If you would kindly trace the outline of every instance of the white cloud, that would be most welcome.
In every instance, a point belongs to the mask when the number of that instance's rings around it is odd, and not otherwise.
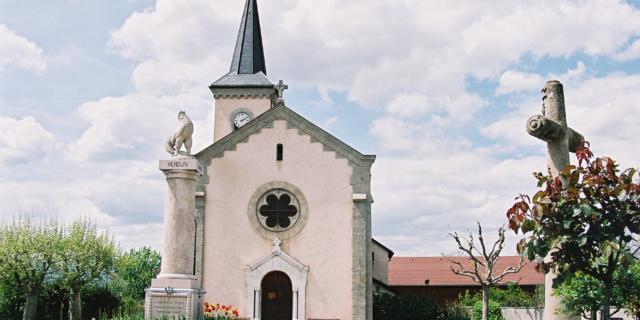
[[[375,220],[386,228],[377,233],[390,240],[390,245],[405,253],[436,254],[452,246],[443,231],[473,229],[476,218],[494,227],[505,222],[504,212],[515,195],[533,187],[530,172],[544,169],[544,156],[503,161],[499,156],[509,149],[502,146],[477,146],[454,132],[473,126],[472,120],[489,104],[482,97],[467,91],[468,76],[495,80],[502,74],[497,94],[505,94],[540,89],[545,80],[538,74],[521,72],[516,64],[528,53],[536,59],[544,57],[565,57],[581,51],[593,56],[612,56],[632,37],[640,34],[640,12],[623,2],[558,3],[554,1],[519,3],[503,1],[494,4],[444,1],[428,2],[413,0],[393,4],[383,1],[328,1],[316,2],[288,0],[276,6],[262,4],[260,8],[269,75],[275,80],[282,78],[295,87],[316,87],[327,105],[330,91],[344,93],[350,100],[369,108],[384,108],[384,114],[371,123],[370,132],[388,154],[381,155],[374,168]],[[200,96],[197,86],[225,74],[231,54],[242,3],[187,1],[179,6],[160,0],[153,9],[132,16],[113,34],[111,46],[122,55],[141,61],[131,79],[137,91],[153,94],[187,92]],[[487,136],[501,140],[508,132],[516,147],[538,145],[524,133],[521,118],[539,110],[539,101],[530,98],[534,111],[523,109],[500,127],[497,122],[482,131]],[[560,76],[573,81],[583,81],[586,66],[580,62],[574,70]],[[518,132],[514,134],[512,124],[517,122]],[[214,8],[224,8],[218,14]]]
[[[388,112],[401,118],[419,118],[428,113],[436,113],[446,111],[445,106],[429,99],[426,95],[418,93],[411,94],[404,94],[396,95],[386,108]]]
[[[0,132],[4,132],[0,137],[0,164],[5,165],[14,164],[16,165],[38,161],[42,158],[47,156],[57,148],[55,137],[32,117],[25,117],[19,120],[14,118],[0,116]]]
[[[515,70],[506,70],[500,77],[499,86],[496,90],[496,94],[500,95],[537,90],[544,86],[545,80],[543,77],[537,74],[523,72]]]
[[[133,248],[138,248],[143,245],[145,246],[149,246],[154,249],[162,252],[163,234],[163,223],[159,222],[155,223],[133,224],[120,225],[108,228],[108,231],[112,234],[118,242],[122,250],[127,250]]]
[[[560,57],[583,51],[591,55],[613,55],[631,37],[640,35],[640,13],[631,6],[622,2],[594,1],[587,3],[558,3],[554,1],[519,3],[504,1],[490,5],[482,3],[452,3],[448,1],[429,3],[413,0],[393,4],[383,1],[324,1],[320,3],[289,0],[275,6],[261,4],[266,54],[270,74],[285,79],[297,86],[311,86],[346,93],[350,99],[365,106],[385,105],[397,95],[420,93],[442,97],[453,98],[465,90],[465,77],[470,74],[479,77],[497,76],[507,67],[529,52],[536,57]],[[179,78],[175,83],[180,87],[186,82],[211,81],[224,73],[230,59],[242,2],[225,0],[215,2],[198,0],[184,1],[177,5],[171,1],[159,0],[154,8],[134,14],[117,30],[113,32],[110,46],[124,56],[142,61],[139,67],[153,72],[137,71],[156,82]],[[162,79],[152,76],[162,71]],[[357,20],[352,17],[371,17]]]
[[[381,145],[388,150],[400,150],[400,151],[417,149],[416,148],[420,141],[416,138],[422,131],[420,126],[414,122],[404,119],[388,116],[390,117],[382,117],[375,120],[372,123],[369,130],[372,135],[376,137]]]
[[[387,240],[385,244],[394,249],[398,255],[437,255],[442,252],[449,252],[455,250],[455,243],[447,237],[447,232],[456,231],[474,231],[475,221],[479,221],[490,231],[506,223],[506,211],[512,203],[513,198],[519,193],[532,191],[535,183],[530,173],[541,170],[545,162],[544,157],[534,157],[502,160],[484,153],[480,148],[457,146],[455,141],[444,141],[426,140],[421,146],[430,151],[399,156],[380,156],[373,168],[372,192],[376,201],[373,210],[373,224],[375,237]],[[510,241],[505,251],[512,254],[515,252],[515,236],[510,234]]]
[[[137,161],[130,159],[105,163],[69,163],[58,157],[56,161],[46,166],[33,166],[28,175],[8,176],[0,185],[0,202],[4,203],[0,210],[0,221],[6,221],[18,215],[28,215],[37,218],[54,218],[63,224],[82,219],[88,219],[96,223],[99,228],[110,232],[126,248],[144,245],[149,245],[159,249],[162,237],[161,231],[163,212],[163,198],[165,187],[163,175],[157,168],[157,160],[145,161]]]
[[[505,115],[484,127],[480,128],[482,135],[491,139],[503,141],[507,148],[513,150],[519,147],[542,147],[542,142],[526,134],[525,127],[526,120],[532,115],[541,113],[542,100],[534,99],[529,97],[519,102],[519,109]]]
[[[637,124],[640,123],[640,107],[638,103],[640,99],[640,75],[613,74],[608,76],[587,78],[583,81],[566,82],[564,88],[567,118],[570,126],[584,135],[586,139],[592,143],[593,151],[598,155],[608,155],[619,160],[627,167],[631,166],[638,167],[639,163],[635,155],[640,146],[636,138],[638,130]],[[500,139],[512,146],[519,147],[538,145],[545,143],[523,133],[525,121],[529,116],[540,113],[541,102],[528,97],[519,102],[520,107],[510,113],[504,115],[499,119],[481,130],[484,135],[493,139]]]
[[[374,167],[375,232],[400,254],[437,254],[453,247],[445,232],[472,230],[478,217],[489,228],[504,223],[504,212],[516,194],[533,188],[530,172],[544,168],[543,152],[539,157],[512,156],[515,152],[544,146],[524,133],[524,119],[540,110],[539,97],[516,96],[515,109],[487,108],[493,97],[480,96],[469,88],[469,79],[498,83],[497,96],[540,89],[544,79],[520,60],[530,56],[535,63],[543,57],[566,58],[581,53],[597,59],[634,59],[637,42],[628,44],[640,35],[640,11],[622,1],[559,2],[550,0],[523,2],[500,0],[491,4],[465,1],[428,1],[340,0],[314,1],[285,0],[275,5],[264,2],[260,6],[267,65],[271,80],[285,79],[292,86],[320,93],[320,101],[308,101],[309,106],[334,107],[334,92],[366,108],[378,108],[381,115],[370,124],[370,133],[380,144],[382,153]],[[164,182],[155,162],[163,155],[162,142],[175,129],[175,112],[186,107],[196,126],[194,151],[211,143],[212,97],[206,86],[228,70],[243,2],[234,0],[189,0],[183,1],[157,0],[154,7],[133,14],[112,33],[108,46],[115,53],[136,63],[130,79],[132,92],[86,102],[77,109],[76,118],[86,122],[89,128],[69,144],[63,166],[73,167],[70,181],[51,176],[48,181],[11,184],[13,190],[22,190],[13,211],[32,208],[93,212],[131,247],[142,241],[158,242]],[[637,122],[638,81],[635,75],[614,75],[592,78],[584,62],[557,77],[565,83],[570,124],[587,135],[598,149],[617,154],[626,161],[635,161],[632,153],[637,147],[632,129]],[[337,118],[329,118],[324,126],[341,125]],[[141,216],[149,219],[148,223],[124,218]],[[68,183],[68,190],[45,193]],[[45,69],[43,65],[22,67],[36,71]],[[16,193],[6,189],[5,203]],[[479,137],[496,140],[478,144]]]
[[[116,159],[158,159],[164,152],[164,143],[167,137],[173,133],[177,124],[176,116],[178,111],[185,110],[187,114],[196,119],[196,135],[208,139],[195,139],[194,144],[194,152],[205,147],[210,140],[210,122],[206,124],[204,120],[211,107],[208,102],[197,96],[190,95],[164,96],[160,97],[146,94],[133,93],[122,97],[106,97],[98,101],[85,102],[78,110],[78,116],[83,120],[90,123],[90,127],[84,132],[80,138],[69,145],[69,157],[76,161],[110,161]]]
[[[549,80],[559,80],[562,82],[579,82],[583,80],[586,75],[587,68],[584,62],[578,61],[574,69],[567,69],[564,74],[549,74],[546,78],[538,74],[524,72],[516,70],[507,70],[500,76],[499,85],[496,89],[496,95],[502,95],[516,93],[537,91],[544,87],[544,84]]]
[[[147,59],[158,58],[168,58],[174,60],[186,59],[191,60],[206,58],[210,54],[210,50],[218,45],[218,41],[215,41],[216,35],[224,29],[225,33],[229,34],[230,22],[237,18],[239,10],[233,15],[224,8],[230,7],[218,4],[213,5],[210,1],[194,0],[177,3],[173,1],[161,0],[156,2],[155,7],[131,15],[120,28],[112,32],[109,46],[125,57],[143,61]],[[227,0],[227,4],[232,2]]]
[[[330,128],[334,126],[338,120],[340,118],[337,116],[332,116],[324,121],[323,126],[325,128]]]
[[[36,217],[55,218],[61,222],[66,223],[87,218],[102,226],[110,226],[114,221],[113,217],[103,211],[92,201],[86,197],[87,189],[80,184],[70,184],[66,181],[47,182],[33,181],[4,181],[0,186],[0,199],[4,204],[0,212],[0,216],[6,219],[18,215],[28,215]]]
[[[586,71],[586,66],[583,61],[578,61],[575,69],[568,69],[566,74],[559,77],[565,81],[578,81],[582,80],[585,75]]]
[[[637,138],[640,119],[640,75],[613,74],[604,77],[587,79],[582,83],[568,84],[565,89],[565,99],[567,107],[569,125],[582,133],[592,145],[592,150],[598,155],[608,155],[618,160],[626,167],[640,167],[636,151],[640,149],[640,142]]]
[[[25,38],[18,35],[13,31],[9,29],[6,25],[0,24],[0,71],[3,70],[13,68],[17,68],[34,72],[40,74],[46,69],[46,63],[45,59],[42,55],[42,49],[40,48],[34,43]]]
[[[583,51],[587,54],[597,56],[610,56],[631,37],[637,36],[640,25],[639,12],[630,4],[600,0],[587,2],[564,2],[544,1],[530,2],[525,4],[517,3],[513,7],[502,10],[494,10],[495,6],[481,12],[479,18],[463,31],[462,42],[466,54],[476,66],[471,68],[477,76],[490,76],[495,74],[505,62],[517,62],[523,54],[528,52],[537,57],[549,56],[556,57],[568,56],[578,51]]]
[[[622,51],[614,55],[614,59],[622,61],[633,60],[640,58],[640,38],[634,41],[629,47]]]

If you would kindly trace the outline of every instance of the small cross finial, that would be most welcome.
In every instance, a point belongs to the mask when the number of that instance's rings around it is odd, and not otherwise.
[[[284,84],[283,80],[279,80],[278,84],[275,87],[275,88],[277,92],[277,99],[283,99],[283,94],[286,89],[288,89],[288,85]]]
[[[273,241],[273,246],[272,251],[275,255],[279,255],[282,251],[281,246],[282,241],[278,238],[274,238]]]

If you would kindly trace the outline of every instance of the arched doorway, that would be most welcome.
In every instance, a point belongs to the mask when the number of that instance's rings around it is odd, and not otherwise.
[[[291,320],[292,318],[293,299],[292,290],[292,284],[290,279],[285,273],[278,271],[274,271],[265,275],[261,283],[261,290],[262,294],[261,305],[261,320]]]

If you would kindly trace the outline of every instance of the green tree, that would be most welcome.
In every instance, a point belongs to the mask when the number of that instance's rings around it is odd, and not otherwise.
[[[640,261],[637,261],[623,272],[620,272],[619,281],[623,289],[622,298],[621,297],[622,302],[621,306],[627,309],[638,319],[640,319]]]
[[[556,293],[562,297],[565,308],[574,313],[579,314],[587,318],[596,319],[596,315],[604,299],[604,292],[602,283],[596,279],[588,275],[581,273],[577,273],[567,279],[557,288]],[[636,262],[630,266],[617,270],[614,276],[613,288],[611,296],[612,305],[622,308],[628,308],[634,315],[638,313],[638,305],[640,294],[640,262]]]
[[[4,279],[0,279],[0,319],[10,319],[17,320],[22,318],[20,315],[20,310],[24,302],[24,295],[21,295],[15,285]]]
[[[121,294],[125,308],[130,308],[134,307],[144,298],[145,290],[150,284],[151,280],[157,275],[160,269],[161,261],[160,253],[147,247],[135,249],[131,249],[117,258],[115,266],[115,276],[112,282],[112,289]]]
[[[57,222],[52,221],[48,222],[36,223],[27,218],[11,222],[0,227],[0,279],[6,286],[14,285],[20,295],[25,295],[25,304],[23,310],[23,319],[36,319],[38,299],[46,279],[54,272],[61,259],[59,254],[62,241],[62,231]]]
[[[70,305],[70,320],[78,320],[82,319],[82,311],[81,296],[82,290],[92,283],[102,278],[107,278],[113,271],[114,264],[117,254],[117,248],[112,238],[106,232],[98,232],[95,225],[86,221],[74,222],[70,227],[64,238],[64,259],[61,270],[62,281],[69,289],[71,294]]]
[[[602,283],[604,296],[602,301],[603,319],[609,319],[613,285],[614,274],[619,267],[629,263],[634,259],[629,245],[640,233],[640,184],[634,181],[637,171],[632,168],[621,171],[613,159],[606,157],[594,158],[586,143],[577,149],[578,166],[567,166],[557,178],[539,173],[534,174],[540,189],[532,198],[526,195],[520,195],[515,203],[507,212],[511,228],[516,232],[521,231],[527,237],[518,243],[518,251],[528,256],[530,260],[536,259],[540,261],[539,267],[545,272],[555,267],[561,274],[557,282],[563,282],[564,276],[579,272],[586,274]],[[541,260],[550,253],[550,261]]]
[[[591,276],[577,272],[573,277],[565,279],[563,283],[559,285],[554,293],[562,297],[564,307],[566,311],[572,314],[579,314],[586,318],[595,320],[598,311],[602,305],[604,298],[604,294],[601,282]],[[612,298],[611,300],[614,305],[619,305],[620,301],[619,295],[616,295],[615,289],[612,293]]]

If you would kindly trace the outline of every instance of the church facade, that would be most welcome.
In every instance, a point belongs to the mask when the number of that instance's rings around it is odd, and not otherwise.
[[[197,181],[195,271],[205,292],[204,300],[210,303],[231,304],[238,307],[242,318],[253,319],[345,319],[364,320],[372,318],[372,264],[370,171],[375,159],[374,155],[364,155],[299,115],[284,102],[282,91],[287,87],[281,82],[275,85],[267,77],[257,4],[255,0],[246,0],[230,71],[210,86],[215,102],[214,143],[194,156],[204,165],[204,175]]]

